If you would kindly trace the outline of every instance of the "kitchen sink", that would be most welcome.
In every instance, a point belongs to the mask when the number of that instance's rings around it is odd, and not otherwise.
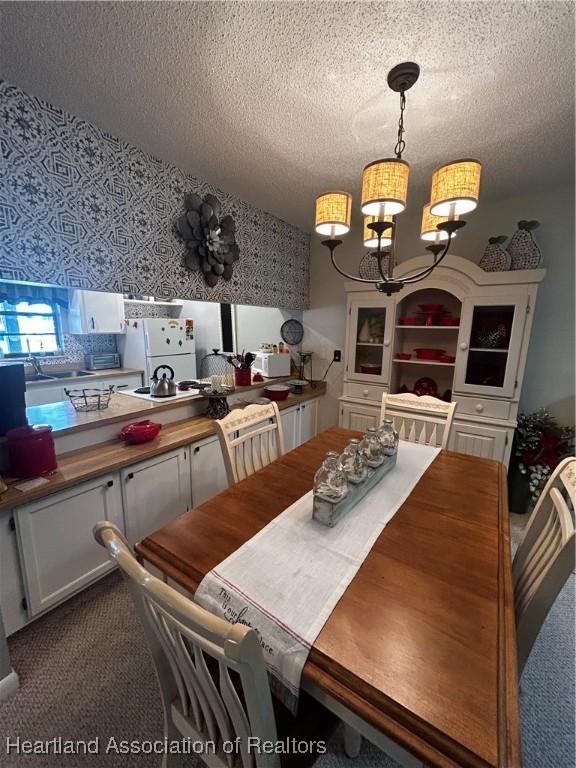
[[[54,380],[54,377],[50,375],[34,373],[35,374],[25,374],[25,382],[48,381]]]
[[[90,376],[94,374],[84,371],[65,371],[63,372],[55,372],[50,374],[49,378],[58,379],[62,379],[83,376]]]

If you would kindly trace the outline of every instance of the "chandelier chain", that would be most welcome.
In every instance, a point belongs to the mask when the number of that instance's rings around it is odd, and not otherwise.
[[[406,99],[404,89],[400,93],[400,116],[398,126],[398,136],[397,143],[394,149],[397,159],[401,159],[405,146],[405,142],[403,138],[403,135],[405,131],[404,126],[404,114],[406,103]]]

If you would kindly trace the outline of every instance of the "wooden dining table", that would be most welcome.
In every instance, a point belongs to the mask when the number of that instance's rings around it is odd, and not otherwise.
[[[302,687],[364,736],[407,764],[515,768],[521,765],[516,645],[505,468],[496,461],[441,450],[377,540],[316,639],[303,670]],[[312,488],[314,474],[328,450],[340,450],[358,433],[333,427],[239,483],[174,520],[136,545],[137,554],[178,585],[193,594],[206,574]]]

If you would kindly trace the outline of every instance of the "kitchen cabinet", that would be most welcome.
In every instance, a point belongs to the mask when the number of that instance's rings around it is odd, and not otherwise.
[[[448,449],[480,457],[500,460],[507,464],[509,459],[513,434],[513,429],[506,429],[505,427],[489,426],[473,423],[461,423],[454,421],[452,427]]]
[[[222,451],[218,438],[212,437],[190,446],[190,457],[192,504],[195,508],[228,487],[228,483]]]
[[[346,402],[341,404],[340,413],[340,425],[344,428],[364,432],[369,427],[377,426],[379,422],[380,408],[373,404],[372,405],[363,403]]]
[[[121,471],[121,486],[127,539],[132,546],[149,534],[186,512],[191,506],[190,448],[186,447],[157,456],[132,466]]]
[[[316,435],[317,431],[317,399],[313,399],[299,404],[290,408],[285,409],[280,412],[284,436],[285,452],[292,450]]]
[[[14,517],[11,509],[0,513],[0,608],[2,613],[6,635],[10,635],[26,624],[27,620],[27,613],[23,601],[25,597],[25,591],[20,564],[18,549],[18,541]]]
[[[526,296],[510,296],[470,298],[463,301],[457,360],[454,381],[454,390],[458,392],[501,397],[512,397],[517,384],[517,369],[521,351],[524,326],[528,304]]]
[[[351,295],[347,301],[348,321],[345,368],[347,380],[384,384],[388,383],[394,324],[394,299],[372,291]]]
[[[119,294],[79,290],[72,291],[68,317],[69,332],[73,334],[119,334],[125,331],[125,316],[123,295]]]
[[[108,474],[15,509],[14,513],[25,585],[27,608],[30,617],[36,616],[101,576],[113,567],[107,556],[107,552],[97,545],[92,536],[92,528],[98,521],[107,520],[123,529],[122,503],[118,474]]]
[[[449,446],[454,450],[477,456],[487,456],[507,464],[517,416],[538,285],[544,278],[545,270],[522,270],[503,272],[485,272],[468,259],[448,255],[426,280],[406,286],[394,297],[385,297],[359,283],[346,283],[348,315],[347,321],[346,364],[339,422],[341,426],[361,431],[378,423],[383,391],[427,393],[457,403]],[[410,276],[429,265],[429,257],[419,257],[400,263],[393,274],[398,277]]]

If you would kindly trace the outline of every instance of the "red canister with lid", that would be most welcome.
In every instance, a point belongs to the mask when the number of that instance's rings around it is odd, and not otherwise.
[[[18,478],[32,478],[55,471],[57,467],[54,442],[52,434],[52,425],[26,425],[8,431],[6,435],[11,474]]]

